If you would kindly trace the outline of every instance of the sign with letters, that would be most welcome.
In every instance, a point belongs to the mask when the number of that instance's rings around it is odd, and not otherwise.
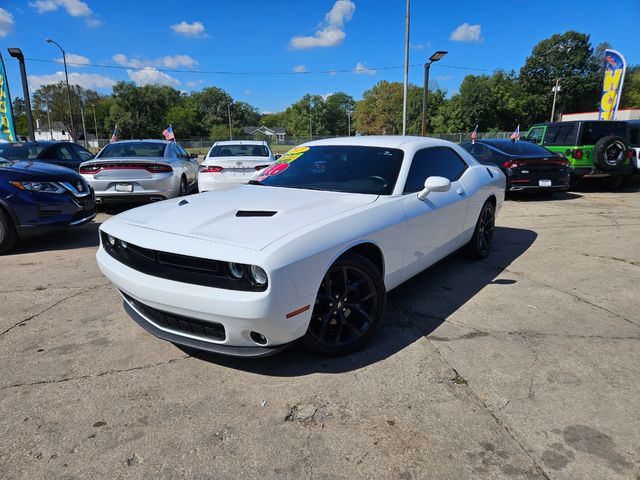
[[[620,100],[626,68],[626,60],[620,53],[614,50],[608,49],[605,52],[605,68],[603,88],[600,103],[599,115],[598,120],[615,120]]]
[[[15,129],[13,120],[11,100],[5,67],[1,54],[0,55],[0,141],[7,141],[11,142],[16,141]]]

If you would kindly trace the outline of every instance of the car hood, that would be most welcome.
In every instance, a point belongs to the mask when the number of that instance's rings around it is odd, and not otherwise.
[[[9,176],[15,180],[52,181],[74,181],[80,178],[79,174],[70,169],[53,164],[28,160],[23,161],[11,161],[8,163],[0,162],[0,173],[4,176]]]
[[[218,190],[147,205],[117,215],[112,220],[148,229],[223,243],[239,247],[260,250],[276,240],[301,228],[371,203],[377,199],[378,195],[355,194],[248,185],[242,185],[224,190]]]

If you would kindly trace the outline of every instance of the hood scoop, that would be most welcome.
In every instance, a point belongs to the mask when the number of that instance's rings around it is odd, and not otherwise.
[[[276,211],[254,210],[237,210],[235,217],[270,217],[274,216],[277,212]]]

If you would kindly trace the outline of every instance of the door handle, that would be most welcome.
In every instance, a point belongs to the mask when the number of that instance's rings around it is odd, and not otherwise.
[[[464,195],[465,193],[464,189],[461,187],[457,189],[456,192],[459,195]]]

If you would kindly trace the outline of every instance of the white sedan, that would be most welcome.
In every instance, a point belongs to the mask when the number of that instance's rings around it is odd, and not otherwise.
[[[489,254],[496,215],[504,202],[505,178],[499,168],[480,164],[463,148],[446,141],[418,137],[382,136],[334,139],[311,142],[291,150],[248,184],[144,206],[119,214],[101,225],[97,261],[102,272],[114,283],[123,296],[125,309],[138,324],[158,337],[186,347],[237,356],[266,356],[298,341],[314,352],[329,355],[345,354],[365,344],[374,335],[385,313],[386,292],[462,247],[473,257],[483,258]]]
[[[200,192],[213,190],[248,182],[259,171],[271,165],[275,159],[274,155],[266,142],[262,141],[219,141],[214,144],[199,167],[198,176],[198,187]]]

